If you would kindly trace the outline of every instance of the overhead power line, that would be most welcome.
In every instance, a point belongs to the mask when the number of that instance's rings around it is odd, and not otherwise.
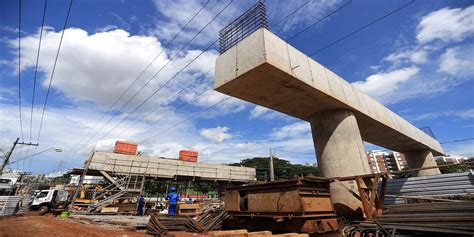
[[[352,36],[369,27],[375,24],[389,16],[407,7],[415,2],[415,0],[413,0],[401,6],[394,10],[393,10],[386,14],[360,27],[354,31],[348,34],[347,34],[340,38],[328,44],[313,52],[309,55],[311,57],[318,53]]]
[[[22,4],[22,0],[19,0],[19,9],[18,28],[18,97],[19,113],[19,117],[21,136],[21,137],[24,142],[24,135],[22,123],[22,112],[21,93],[21,20]]]
[[[286,39],[286,41],[290,41],[295,38],[299,36],[311,28],[328,18],[342,9],[348,5],[353,1],[351,0],[349,0],[349,1],[332,11],[328,14],[314,22],[306,27],[300,31],[296,33],[290,37]]]
[[[105,137],[121,124],[139,109],[165,86],[170,82],[180,73],[205,52],[213,46],[217,41],[217,40],[212,43],[203,51],[182,68],[182,69],[167,81],[163,84],[148,97],[144,101],[117,124],[116,124],[114,128],[110,129],[103,137]],[[232,0],[222,9],[221,9],[219,13],[210,21],[190,40],[178,51],[176,55],[187,45],[192,41],[212,22],[226,9],[227,9],[233,1]],[[107,124],[118,114],[116,112],[112,118],[107,121],[97,132],[92,135],[87,143],[91,142],[92,140],[105,126]],[[119,111],[123,109],[134,97],[137,93],[145,87],[143,86],[133,97],[129,99],[129,100]],[[156,77],[160,71],[165,67],[163,66],[158,72],[153,75],[147,83]],[[79,154],[83,149],[87,149],[91,146],[82,146],[78,151]],[[168,62],[172,61],[170,59]]]
[[[29,130],[30,128],[29,135],[29,139],[31,142],[32,136],[32,128],[33,114],[34,108],[35,96],[37,77],[38,67],[40,54],[42,39],[43,30],[44,26],[46,12],[47,6],[47,0],[44,1],[44,6],[42,20],[40,31],[40,35],[39,39],[38,48],[37,52],[35,69],[34,76],[33,88],[32,97],[30,119]]]
[[[117,104],[123,97],[135,84],[142,76],[155,62],[162,54],[177,38],[188,26],[203,9],[208,5],[209,1],[209,0],[185,23],[185,24],[180,30],[177,34],[175,34],[171,40],[166,43],[166,44],[161,50],[153,59],[136,77],[133,81],[116,99],[108,109],[96,123],[93,127],[88,129],[88,132],[84,135],[83,139],[87,137],[98,125],[113,109]],[[81,138],[81,142],[83,141]]]
[[[163,119],[168,116],[171,112],[176,111],[189,104],[189,101],[183,101],[183,102],[176,106],[171,109],[161,116],[156,120],[155,119],[152,123],[148,124],[142,129],[137,134],[141,133],[143,131],[147,128],[152,126]],[[189,89],[190,86],[197,83],[202,79],[206,78],[206,75],[214,69],[214,66],[213,68],[205,73],[200,77],[199,77],[193,82],[189,85],[180,89],[180,90],[171,97],[169,99],[174,98],[185,91],[185,90]],[[204,90],[195,97],[199,97],[201,96],[205,93],[211,90],[213,90],[213,88],[209,88],[211,89]],[[146,118],[154,112],[152,111],[153,112],[148,115],[144,117]]]
[[[218,40],[217,40],[212,43],[205,49],[199,54],[189,62],[168,80],[163,84],[149,96],[132,111],[129,113],[118,123],[112,128],[103,136],[98,140],[104,139],[107,136],[113,131],[121,124],[137,111],[153,97],[163,88],[170,82],[173,80],[191,64],[211,48],[214,44],[218,42]]]
[[[192,42],[197,36],[201,34],[203,30],[209,26],[213,21],[229,7],[233,0],[231,0],[224,8],[219,11],[217,15],[212,19],[196,34],[179,50],[175,53],[173,57],[169,59],[167,63],[161,67],[159,71],[154,74],[137,92],[117,111],[113,114],[109,120],[105,123],[103,125],[91,138],[92,139],[108,124],[110,123],[112,119],[119,115],[120,111],[121,111],[157,76],[174,58],[178,56],[180,52]],[[153,94],[146,99],[135,109],[130,113],[123,119],[113,128],[115,128],[119,125],[126,119],[140,108],[152,97],[168,84],[170,82],[181,72],[188,66],[198,58],[205,52],[211,48],[218,40],[216,40],[203,51],[196,57],[184,67],[176,74],[159,87]],[[107,133],[108,135],[111,131]]]
[[[62,43],[68,20],[70,15],[71,8],[74,0],[70,0],[67,13],[64,24],[59,44],[58,49],[56,53],[55,59],[49,82],[49,83],[44,103],[40,122],[39,131],[38,129],[37,143],[39,143],[42,130],[43,120],[44,122],[44,116],[51,88],[52,82],[54,75],[61,48]]]

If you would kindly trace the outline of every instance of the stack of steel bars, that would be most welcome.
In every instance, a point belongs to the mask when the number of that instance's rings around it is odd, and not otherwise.
[[[152,213],[148,224],[148,228],[147,232],[150,234],[157,235],[164,233],[168,231],[182,231],[195,232],[199,233],[214,230],[220,229],[224,220],[230,216],[224,211],[209,211],[211,212],[206,212],[196,218],[196,220],[191,218],[187,216],[170,216],[157,213]]]
[[[198,232],[202,232],[203,230],[202,226],[197,222],[191,218],[184,216],[173,216],[163,215],[156,213],[152,213],[149,220],[147,232],[154,235],[159,235],[165,232],[170,231],[183,231]]]
[[[440,233],[464,235],[474,235],[474,202],[466,202],[459,201],[455,202],[441,202],[425,203],[405,204],[386,206],[386,209],[383,215],[372,220],[384,229],[389,230],[395,230],[398,232],[403,232],[416,233],[420,232],[427,233]]]
[[[197,221],[206,231],[213,230],[221,229],[224,220],[230,217],[230,215],[225,211],[212,211],[208,212],[205,212],[201,215],[197,217]]]

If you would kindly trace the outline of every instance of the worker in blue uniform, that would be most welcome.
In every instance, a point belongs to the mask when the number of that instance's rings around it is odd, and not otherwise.
[[[138,202],[136,214],[138,216],[143,216],[143,211],[145,203],[145,199],[144,199],[143,195],[140,195],[138,198]]]
[[[179,198],[180,200],[179,194],[176,193],[176,187],[171,187],[170,190],[171,192],[167,194],[166,201],[167,199],[169,203],[168,212],[169,215],[175,215],[177,210],[178,204]]]

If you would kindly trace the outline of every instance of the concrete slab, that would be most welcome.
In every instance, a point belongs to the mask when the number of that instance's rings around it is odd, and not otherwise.
[[[215,78],[215,89],[220,92],[308,121],[313,114],[330,109],[346,109],[354,112],[363,140],[386,148],[401,152],[422,149],[430,150],[435,155],[440,155],[444,153],[438,141],[434,139],[406,121],[372,98],[351,85],[332,71],[322,66],[267,30],[261,28],[217,58]],[[234,66],[239,74],[232,73]],[[390,134],[388,141],[386,134]]]

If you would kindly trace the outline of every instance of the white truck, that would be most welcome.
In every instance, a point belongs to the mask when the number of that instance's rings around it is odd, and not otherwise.
[[[30,209],[34,210],[38,210],[39,214],[43,215],[50,211],[59,210],[63,209],[67,206],[68,196],[68,192],[64,190],[57,190],[52,189],[48,190],[36,190],[33,199]]]

